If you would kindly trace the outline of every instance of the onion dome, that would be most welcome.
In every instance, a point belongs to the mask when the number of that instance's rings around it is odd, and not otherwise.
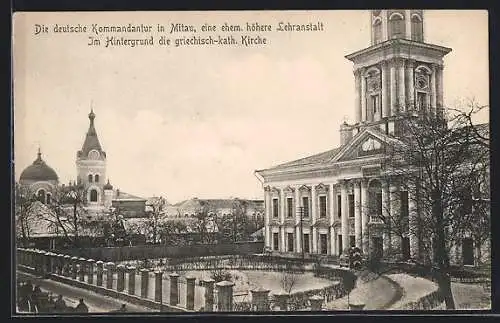
[[[103,187],[103,189],[106,190],[113,190],[113,186],[110,184],[109,180],[109,178],[107,182]]]
[[[33,163],[33,164],[24,169],[20,176],[20,180],[43,181],[58,180],[58,176],[54,170],[44,162],[41,156],[40,148],[38,151],[37,158]]]

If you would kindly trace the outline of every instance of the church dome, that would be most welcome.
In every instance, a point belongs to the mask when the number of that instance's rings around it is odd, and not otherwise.
[[[113,190],[113,186],[110,184],[109,180],[109,178],[107,182],[103,187],[103,189],[106,190]]]
[[[37,158],[33,163],[33,164],[24,169],[20,176],[20,180],[44,181],[48,181],[53,180],[58,181],[58,176],[55,171],[42,160],[40,151],[39,150]]]

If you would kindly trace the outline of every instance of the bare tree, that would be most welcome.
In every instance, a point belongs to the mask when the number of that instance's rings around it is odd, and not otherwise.
[[[430,260],[434,268],[440,291],[444,297],[447,309],[455,309],[451,288],[449,272],[450,268],[450,251],[454,241],[463,236],[463,232],[468,227],[469,217],[490,212],[467,212],[467,204],[473,200],[465,198],[464,192],[471,192],[473,187],[477,187],[479,191],[484,191],[483,180],[489,182],[489,135],[484,125],[474,125],[471,121],[475,108],[471,107],[468,112],[450,115],[447,123],[439,114],[423,113],[417,116],[409,115],[399,120],[396,137],[386,147],[383,169],[384,175],[400,188],[397,194],[391,194],[390,204],[398,206],[378,215],[385,225],[385,230],[399,237],[418,236],[423,243],[419,246],[434,257]],[[404,191],[408,192],[406,203],[411,204],[418,216],[411,216],[400,206],[403,200],[400,194]],[[488,225],[482,225],[477,230],[489,232]]]
[[[283,271],[281,275],[281,286],[286,293],[290,294],[293,288],[296,283],[298,278],[296,274],[292,272]]]
[[[20,239],[23,246],[27,246],[30,236],[32,229],[30,224],[33,222],[35,215],[34,213],[35,203],[37,199],[33,191],[28,187],[16,183],[15,188],[15,208],[16,230],[16,237]]]
[[[150,235],[153,242],[155,244],[159,242],[159,232],[158,234],[159,223],[164,215],[164,211],[167,204],[167,200],[160,196],[161,197],[153,198],[148,204],[150,209],[147,213],[148,216],[145,224],[147,229],[147,234]]]

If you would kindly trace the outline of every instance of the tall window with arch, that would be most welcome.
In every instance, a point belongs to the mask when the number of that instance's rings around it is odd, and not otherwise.
[[[99,183],[99,174],[96,174],[94,177],[94,181],[95,183]]]
[[[423,24],[422,20],[419,15],[414,14],[411,19],[411,29],[412,27],[411,34],[411,39],[415,41],[423,42]]]
[[[93,182],[93,176],[94,175],[90,174],[88,176],[88,182],[91,183]]]
[[[97,202],[98,200],[98,193],[96,189],[92,189],[90,192],[90,202]]]
[[[381,19],[376,19],[373,24],[373,30],[374,44],[378,44],[378,43],[382,42],[382,24]]]
[[[400,38],[404,37],[405,31],[405,27],[404,18],[401,14],[395,13],[393,14],[392,14],[389,20],[390,26],[390,37],[391,39],[396,38]]]

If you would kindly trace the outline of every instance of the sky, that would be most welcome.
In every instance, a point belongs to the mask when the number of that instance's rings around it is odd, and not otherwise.
[[[162,195],[173,203],[194,197],[205,198],[263,198],[262,186],[253,171],[331,149],[339,145],[339,124],[354,119],[354,81],[352,63],[343,56],[370,46],[369,11],[317,11],[287,12],[266,12],[209,12],[61,13],[16,13],[14,17],[13,55],[14,97],[14,160],[16,181],[24,168],[33,162],[40,146],[43,159],[56,171],[63,184],[76,178],[76,152],[81,148],[89,123],[88,114],[92,105],[96,115],[95,124],[100,142],[107,154],[107,176],[115,188],[144,197]],[[275,24],[281,21],[304,23],[320,21],[326,26],[323,32],[295,33],[267,33],[268,45],[252,47],[186,47],[108,48],[87,46],[87,34],[34,34],[34,24],[77,24],[169,24],[173,22],[201,25],[206,22],[210,24],[255,22]],[[488,48],[488,19],[486,11],[430,11],[424,13],[424,36],[426,42],[453,48],[445,58],[444,79],[444,100],[446,106],[457,107],[465,100],[473,98],[481,104],[489,105]],[[487,122],[489,111],[484,111],[477,121]]]

